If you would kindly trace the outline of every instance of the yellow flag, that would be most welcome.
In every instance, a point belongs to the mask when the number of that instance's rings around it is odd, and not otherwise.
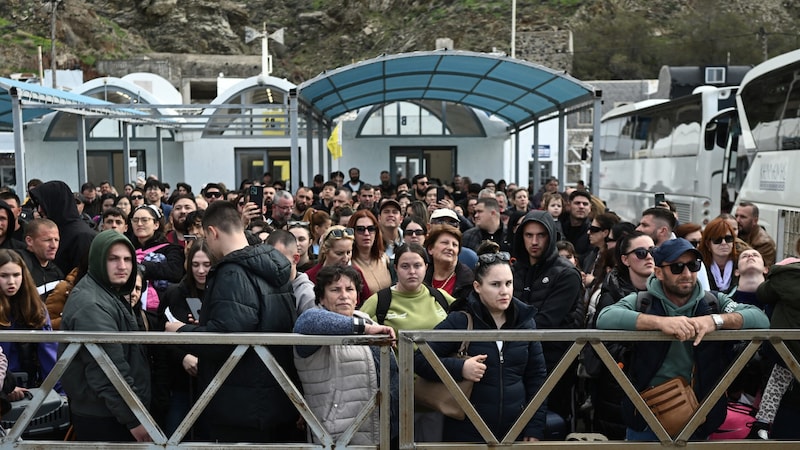
[[[331,154],[334,160],[338,159],[342,157],[341,132],[341,123],[339,123],[332,131],[331,135],[327,142],[327,147]]]

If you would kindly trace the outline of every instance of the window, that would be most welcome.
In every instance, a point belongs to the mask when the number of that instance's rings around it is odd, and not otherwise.
[[[478,118],[472,109],[463,105],[435,100],[418,100],[397,102],[374,106],[362,124],[357,136],[442,136],[485,136],[485,132]]]
[[[587,108],[579,111],[578,114],[578,126],[593,126],[593,114],[594,108]]]
[[[726,71],[724,67],[707,67],[705,70],[705,84],[725,84],[726,80]]]

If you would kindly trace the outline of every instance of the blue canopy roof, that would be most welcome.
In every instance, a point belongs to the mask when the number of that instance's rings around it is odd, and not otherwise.
[[[95,114],[140,116],[147,116],[144,112],[131,109],[121,109],[113,103],[91,97],[42,86],[38,84],[28,83],[0,77],[0,129],[9,129],[13,127],[12,108],[10,90],[16,89],[22,104],[42,105],[40,107],[31,108],[27,107],[22,109],[23,122],[27,122],[57,110],[64,110],[81,114]]]
[[[593,87],[563,73],[532,63],[503,56],[463,51],[439,50],[382,56],[326,72],[298,86],[298,98],[326,119],[331,120],[344,113],[369,105],[408,100],[441,100],[467,105],[502,118],[512,127],[528,123],[544,115],[590,102],[594,94]]]

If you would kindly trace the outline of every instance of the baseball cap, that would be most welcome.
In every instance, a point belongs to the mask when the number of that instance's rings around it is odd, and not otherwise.
[[[430,222],[434,224],[434,221],[447,220],[451,220],[457,222],[455,223],[460,223],[460,220],[457,215],[453,210],[446,208],[440,208],[433,211],[430,217]]]
[[[690,252],[698,259],[702,259],[702,255],[690,242],[683,238],[669,239],[660,246],[656,248],[652,252],[655,264],[658,266],[668,263],[676,261],[679,257],[685,253]]]
[[[388,199],[383,199],[380,205],[379,212],[383,210],[386,206],[393,206],[398,209],[399,212],[401,209],[400,203],[395,200],[390,198],[386,198]]]

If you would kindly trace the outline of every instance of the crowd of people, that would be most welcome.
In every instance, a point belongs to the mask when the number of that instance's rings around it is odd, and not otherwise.
[[[639,390],[683,376],[701,400],[716,385],[733,355],[733,342],[702,340],[717,329],[765,328],[776,327],[798,326],[792,291],[800,260],[775,261],[775,243],[759,225],[757,205],[744,203],[704,225],[679,222],[669,201],[647,208],[635,222],[624,221],[584,187],[560,190],[557,178],[548,179],[539,191],[488,178],[480,184],[460,175],[446,184],[420,173],[395,185],[385,170],[375,185],[363,182],[358,168],[350,168],[347,178],[337,171],[291,193],[268,173],[260,180],[245,180],[235,190],[215,181],[205,184],[197,195],[187,183],[177,183],[174,191],[153,176],[117,191],[109,182],[86,183],[75,193],[64,182],[31,180],[24,200],[9,190],[0,191],[0,326],[9,329],[59,329],[68,331],[275,332],[310,334],[385,334],[395,338],[400,330],[467,329],[467,315],[474,329],[581,329],[660,330],[674,341],[608,345]],[[496,437],[504,436],[563,356],[570,342],[497,342],[470,342],[467,359],[451,358],[459,343],[430,343],[454,379],[475,382],[470,400]],[[320,442],[305,427],[294,405],[254,349],[248,349],[219,388],[187,439],[223,442]],[[104,350],[165,433],[172,433],[231,354],[232,346],[105,344]],[[268,348],[289,378],[296,383],[326,430],[337,439],[366,406],[380,386],[378,348],[339,345]],[[567,372],[516,438],[525,442],[562,437],[582,417],[586,428],[613,439],[658,440],[593,352],[584,350],[580,363]],[[150,436],[85,348],[71,364],[56,389],[68,396],[76,438],[89,441],[148,441]],[[798,438],[795,428],[779,425],[800,414],[800,402],[786,392],[797,383],[777,356],[766,353],[755,377],[731,387],[691,438],[706,439],[723,423],[728,399],[756,405],[762,394],[772,402],[753,425],[753,437]],[[7,364],[2,390],[12,402],[45,379],[63,346],[1,343]],[[414,413],[415,441],[475,442],[483,439],[469,419],[459,420],[419,407]],[[353,436],[352,444],[378,443],[377,409]],[[392,357],[390,396],[393,443],[398,436],[397,363]],[[417,351],[414,371],[422,378],[438,380],[428,361]],[[554,423],[564,423],[562,435],[552,429]]]

